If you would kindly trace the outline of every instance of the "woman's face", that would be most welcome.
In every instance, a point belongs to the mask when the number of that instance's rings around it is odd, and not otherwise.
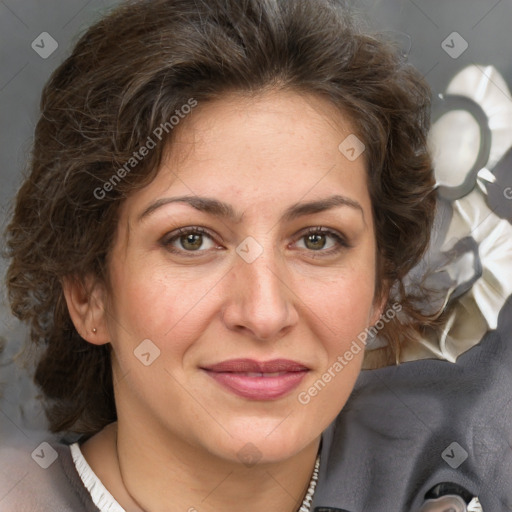
[[[235,95],[196,107],[179,131],[154,181],[128,198],[121,209],[118,231],[109,262],[111,286],[107,319],[114,354],[113,363],[119,422],[128,422],[150,434],[164,433],[171,443],[186,443],[228,460],[278,461],[294,455],[314,441],[342,409],[359,373],[364,352],[357,336],[380,316],[379,304],[374,300],[376,248],[364,159],[352,138],[339,147],[352,132],[349,120],[341,120],[326,100],[289,92],[273,92],[250,99]]]

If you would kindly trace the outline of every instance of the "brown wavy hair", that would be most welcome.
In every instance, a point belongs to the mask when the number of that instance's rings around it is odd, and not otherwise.
[[[14,212],[6,233],[8,255],[11,260],[6,277],[13,314],[30,325],[31,341],[41,347],[35,378],[44,395],[51,430],[93,434],[116,419],[109,345],[97,346],[82,340],[70,319],[61,284],[65,276],[81,280],[92,274],[108,283],[105,261],[115,234],[120,204],[130,193],[150,183],[174,131],[163,132],[162,141],[112,187],[104,186],[156,130],[193,98],[200,104],[233,92],[255,94],[266,89],[289,90],[326,97],[342,114],[348,116],[364,144],[378,253],[376,294],[386,293],[393,284],[397,292],[388,302],[399,300],[404,312],[387,323],[381,334],[388,342],[387,363],[397,360],[401,343],[412,339],[430,320],[415,310],[401,283],[406,273],[419,261],[429,242],[435,207],[434,177],[426,140],[429,124],[430,94],[424,79],[399,54],[392,45],[357,28],[340,0],[150,0],[126,2],[88,29],[75,46],[70,56],[57,68],[43,90],[29,173],[17,195]]]

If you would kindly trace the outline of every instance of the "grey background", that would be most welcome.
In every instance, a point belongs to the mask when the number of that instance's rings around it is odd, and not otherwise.
[[[53,70],[70,53],[72,46],[87,27],[118,2],[107,0],[1,0],[0,5],[0,224],[3,232],[16,193],[28,164],[33,132],[38,116],[39,99],[42,88]],[[4,342],[4,351],[0,358],[0,443],[23,441],[37,446],[42,438],[46,438],[44,415],[36,398],[36,389],[32,384],[25,367],[30,368],[28,358],[17,356],[26,338],[26,331],[8,312],[5,287],[3,280],[6,263],[0,259],[0,273],[2,277],[2,290],[0,308],[0,342]],[[58,42],[58,48],[45,60],[32,49],[32,43],[43,31],[48,33]]]
[[[53,69],[68,55],[73,44],[86,27],[118,2],[109,0],[0,0],[0,219],[3,228],[29,157],[32,134],[38,114],[38,103],[41,90]],[[471,64],[494,65],[512,86],[512,0],[366,0],[348,2],[367,19],[370,26],[386,31],[390,37],[400,41],[408,58],[428,80],[433,90],[434,97],[443,92],[450,79],[461,69]],[[36,392],[21,364],[12,362],[26,338],[26,331],[8,314],[5,299],[5,288],[2,283],[0,311],[0,336],[5,342],[4,354],[0,356],[0,389],[4,393],[0,403],[0,444],[21,439],[36,447],[42,438],[46,438],[44,417],[35,396]],[[450,57],[441,46],[442,41],[455,30],[468,42],[468,48],[457,60]],[[41,58],[30,45],[42,32],[48,32],[58,43],[58,49],[46,59]],[[512,184],[512,173],[503,173],[494,188],[499,191]],[[5,263],[0,260],[0,271],[3,276]],[[511,200],[503,209],[509,212]]]

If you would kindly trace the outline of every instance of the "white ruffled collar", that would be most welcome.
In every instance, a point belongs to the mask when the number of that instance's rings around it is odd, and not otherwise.
[[[78,443],[74,443],[70,447],[72,458],[78,473],[84,485],[90,494],[93,502],[101,512],[126,512],[105,487],[99,478],[94,472],[84,457],[81,451]]]

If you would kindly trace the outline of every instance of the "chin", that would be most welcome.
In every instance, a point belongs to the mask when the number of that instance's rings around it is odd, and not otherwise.
[[[249,467],[256,464],[281,462],[294,456],[305,449],[321,435],[321,429],[316,429],[312,433],[310,424],[293,424],[293,413],[288,420],[281,418],[277,421],[274,419],[250,418],[227,429],[232,436],[223,436],[223,440],[215,445],[214,451],[219,455],[234,461],[240,462]]]

